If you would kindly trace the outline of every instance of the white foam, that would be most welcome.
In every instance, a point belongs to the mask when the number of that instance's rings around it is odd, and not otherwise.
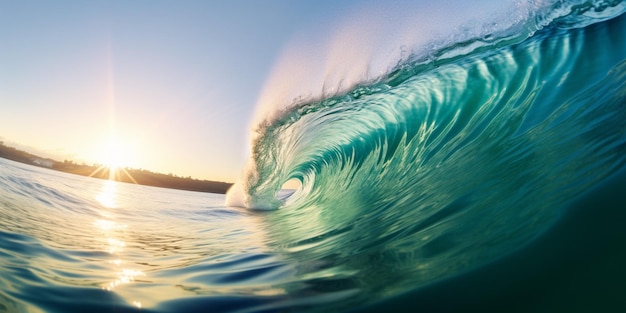
[[[237,207],[246,208],[245,201],[246,194],[244,192],[242,184],[238,182],[233,185],[228,191],[226,195],[225,205],[231,207]]]

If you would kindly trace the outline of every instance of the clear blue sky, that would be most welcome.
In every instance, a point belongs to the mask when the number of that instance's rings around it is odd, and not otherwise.
[[[152,1],[0,1],[0,139],[36,149],[58,158],[71,158],[89,163],[105,162],[112,149],[125,149],[122,162],[132,167],[201,178],[235,181],[247,157],[250,127],[259,98],[276,67],[287,62],[289,46],[298,45],[314,47],[314,52],[327,50],[325,38],[333,37],[341,26],[357,12],[376,12],[382,4],[375,1]],[[406,15],[407,2],[384,3],[390,10],[381,23],[394,27],[395,15]],[[458,7],[451,15],[460,16],[484,10],[475,3]],[[425,2],[408,6],[422,12],[417,15],[427,19],[429,10],[438,11]],[[443,17],[450,18],[439,9],[440,25],[425,26],[425,32],[448,26]],[[365,18],[349,25],[355,27],[368,22]],[[350,71],[350,67],[344,65],[342,70]],[[281,77],[290,80],[297,77]]]

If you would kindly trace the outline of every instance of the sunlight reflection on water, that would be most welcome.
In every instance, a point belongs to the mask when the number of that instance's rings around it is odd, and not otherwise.
[[[129,284],[135,281],[137,277],[141,277],[146,276],[144,272],[140,270],[121,266],[126,263],[122,258],[122,254],[126,246],[126,242],[119,238],[124,236],[129,225],[121,224],[111,220],[97,219],[94,223],[96,230],[96,234],[104,238],[103,250],[116,258],[107,262],[113,266],[113,279],[102,286],[103,290],[112,291],[119,286],[125,284]],[[121,207],[118,198],[118,182],[107,180],[103,182],[101,191],[96,195],[96,200],[106,208],[111,209]],[[138,308],[142,307],[141,301],[133,300],[132,305]],[[112,218],[113,216],[107,212],[101,212],[104,217]]]
[[[37,306],[40,300],[43,307],[49,304],[50,299],[40,296],[35,300],[29,298],[34,289],[52,290],[60,295],[54,303],[63,309],[50,308],[49,312],[66,312],[71,304],[102,305],[169,312],[168,302],[183,299],[197,299],[201,301],[244,295],[258,297],[279,297],[288,293],[288,289],[276,282],[289,283],[298,270],[285,264],[280,256],[271,253],[267,243],[265,215],[237,208],[223,207],[224,195],[173,190],[46,172],[42,170],[26,171],[18,167],[0,166],[0,172],[4,170],[27,181],[42,181],[40,190],[26,184],[14,186],[19,190],[7,196],[7,210],[0,210],[0,224],[7,227],[2,232],[19,234],[13,241],[5,241],[5,245],[21,253],[11,255],[5,265],[0,264],[1,279],[8,280],[23,289],[23,297]],[[37,279],[30,283],[25,277],[45,280],[50,283],[42,288]],[[17,271],[25,266],[29,271]]]
[[[221,196],[157,189],[111,181],[102,181],[92,192],[92,197],[97,203],[91,230],[96,249],[109,255],[98,260],[99,265],[106,264],[106,278],[98,284],[101,289],[121,297],[129,305],[139,308],[155,307],[164,300],[198,295],[211,296],[245,293],[260,296],[274,296],[286,294],[285,289],[266,285],[262,275],[254,276],[256,266],[261,273],[264,267],[278,266],[278,259],[262,254],[254,256],[262,251],[267,240],[260,216],[241,210],[213,206],[213,202],[221,203]],[[229,277],[239,271],[250,272],[250,284],[232,284]],[[279,266],[269,274],[291,276],[291,270]],[[245,258],[237,257],[241,252],[248,256],[252,264],[243,266]],[[232,267],[219,264],[232,259]],[[198,272],[189,271],[187,267],[204,269]],[[154,196],[155,191],[160,192],[159,196]],[[155,228],[146,225],[161,225]],[[169,223],[163,223],[164,217]]]
[[[117,184],[115,181],[105,180],[101,190],[99,194],[97,195],[96,200],[106,208],[114,208],[118,207],[118,203],[116,202],[117,188]]]
[[[144,309],[168,312],[173,310],[162,306],[169,302],[184,299],[216,299],[235,296],[276,297],[288,293],[284,286],[276,286],[275,281],[291,281],[296,270],[284,264],[279,256],[270,253],[265,232],[264,215],[237,208],[223,207],[224,195],[163,189],[69,175],[27,168],[0,160],[0,184],[3,176],[15,178],[18,183],[11,181],[10,189],[0,189],[4,203],[0,206],[0,232],[5,234],[0,246],[0,255],[6,251],[0,264],[0,285],[17,286],[15,297],[26,303],[28,312],[35,312],[39,306],[46,308],[45,312],[60,312],[75,311],[76,306],[82,305],[95,307]]]

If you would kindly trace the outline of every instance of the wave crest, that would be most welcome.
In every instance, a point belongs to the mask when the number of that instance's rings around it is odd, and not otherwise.
[[[230,194],[226,204],[261,209],[274,209],[282,204],[275,196],[283,183],[291,179],[299,179],[306,190],[318,179],[314,174],[329,163],[338,162],[345,168],[355,168],[353,163],[362,163],[365,155],[385,155],[381,159],[389,159],[397,153],[424,153],[437,149],[426,139],[415,145],[416,138],[434,138],[432,133],[446,132],[450,129],[463,129],[468,126],[458,126],[458,119],[464,115],[478,120],[482,111],[502,110],[516,101],[506,98],[519,95],[510,94],[510,90],[533,94],[541,90],[543,82],[534,77],[520,77],[516,72],[525,67],[534,68],[547,67],[551,76],[566,75],[573,60],[582,48],[583,40],[561,35],[563,47],[551,47],[542,51],[531,46],[520,52],[512,48],[548,25],[553,25],[552,29],[537,37],[556,36],[564,29],[574,29],[589,25],[593,21],[604,21],[624,12],[624,3],[620,1],[587,1],[525,2],[515,2],[517,16],[498,28],[487,22],[479,32],[466,30],[438,43],[431,43],[426,52],[414,52],[383,76],[357,86],[344,93],[331,96],[324,93],[317,97],[299,97],[286,106],[278,106],[257,124],[252,146],[252,154],[243,178]],[[561,65],[552,67],[543,58],[550,54],[560,57],[549,59]],[[463,107],[459,103],[476,103],[475,108]],[[350,176],[343,181],[334,180],[336,184],[351,183]],[[399,146],[410,152],[396,152]],[[466,92],[472,88],[480,88],[478,92]],[[442,144],[450,146],[451,142],[444,140]],[[394,156],[402,160],[410,156]],[[466,29],[477,29],[466,25]],[[415,162],[408,162],[415,168]]]

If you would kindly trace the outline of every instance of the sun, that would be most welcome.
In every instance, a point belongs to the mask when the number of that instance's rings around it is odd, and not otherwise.
[[[135,179],[130,174],[127,169],[135,164],[136,152],[135,146],[128,143],[115,137],[111,137],[100,146],[100,150],[98,154],[99,163],[102,164],[89,176],[95,176],[99,173],[108,173],[108,179],[114,181],[128,181],[136,183]]]
[[[112,171],[124,168],[131,166],[134,161],[134,153],[132,146],[121,141],[115,139],[111,139],[104,145],[102,153],[102,161],[105,166]]]

